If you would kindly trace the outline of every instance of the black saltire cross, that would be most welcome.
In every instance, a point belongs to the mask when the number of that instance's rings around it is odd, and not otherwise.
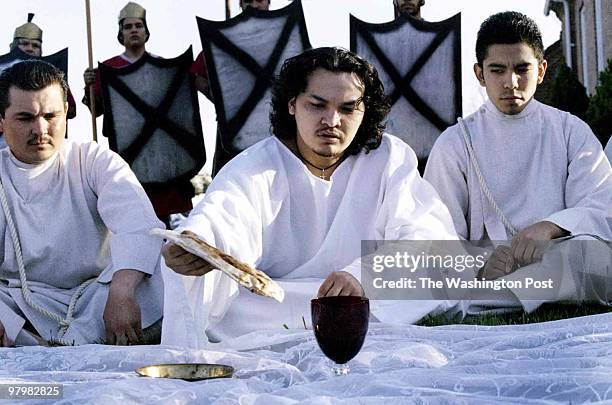
[[[168,116],[168,112],[171,107],[180,88],[181,82],[186,79],[191,80],[188,75],[188,69],[192,60],[191,47],[185,53],[178,58],[181,66],[175,73],[161,102],[156,106],[149,105],[120,79],[121,74],[128,74],[136,70],[143,64],[148,62],[158,65],[162,65],[170,63],[175,64],[176,59],[170,60],[155,58],[147,54],[133,64],[121,69],[119,74],[116,68],[109,67],[102,64],[99,66],[102,82],[109,86],[102,86],[105,100],[111,100],[108,93],[110,86],[135,108],[143,117],[145,121],[139,133],[127,148],[118,152],[117,135],[109,137],[109,145],[111,149],[116,151],[131,165],[137,157],[158,128],[164,131],[189,153],[196,161],[200,160],[202,152],[202,143],[197,134],[193,134],[180,127]],[[106,108],[105,119],[112,125],[113,119],[111,110]]]
[[[453,123],[448,122],[439,116],[416,92],[411,86],[411,82],[438,48],[450,34],[456,31],[458,26],[454,24],[454,19],[451,19],[452,24],[445,25],[442,30],[438,31],[431,43],[424,49],[407,72],[403,77],[375,40],[369,29],[369,25],[351,16],[351,25],[354,25],[356,31],[368,46],[376,57],[395,87],[389,95],[392,105],[396,103],[402,95],[419,113],[420,113],[442,132],[444,130]],[[357,35],[351,36],[351,49],[355,50],[357,46],[356,41]],[[460,90],[461,76],[455,73],[455,80]],[[455,47],[455,52],[460,49],[457,43]],[[460,105],[456,105],[456,111],[460,111]],[[415,21],[410,21],[414,25],[419,23]],[[405,17],[400,17],[400,21],[403,21]],[[455,35],[456,43],[459,36]],[[390,24],[397,24],[395,21]]]
[[[262,11],[249,8],[238,16],[228,21],[220,22],[205,20],[197,17],[198,24],[204,52],[207,62],[209,80],[217,114],[222,143],[225,149],[230,151],[236,148],[230,143],[243,127],[249,117],[272,83],[277,66],[282,62],[280,59],[287,45],[287,39],[297,25],[299,30],[303,50],[310,48],[300,1],[295,1],[290,5],[282,9],[270,11]],[[236,45],[222,33],[221,29],[233,26],[249,18],[253,15],[266,18],[275,18],[286,16],[286,20],[276,43],[266,63],[262,66],[247,52]],[[220,81],[215,68],[216,61],[212,54],[212,44],[233,58],[256,78],[252,89],[233,117],[228,120],[224,99],[226,95],[221,90]]]

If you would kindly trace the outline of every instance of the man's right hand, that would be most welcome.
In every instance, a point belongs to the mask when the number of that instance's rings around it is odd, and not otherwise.
[[[206,274],[215,268],[203,259],[195,255],[172,243],[168,243],[163,247],[162,252],[166,265],[177,273],[188,276],[200,276]],[[196,235],[189,231],[183,231],[182,234],[187,234]]]
[[[333,296],[357,296],[364,297],[365,293],[361,284],[358,280],[349,273],[344,271],[337,271],[331,273],[321,285],[317,294],[317,298]]]
[[[493,280],[504,276],[511,273],[516,270],[515,262],[510,247],[502,245],[496,248],[491,256],[479,272],[477,277],[480,279],[483,278],[489,280]]]
[[[11,341],[10,341],[7,335],[4,327],[1,321],[0,322],[0,347],[11,347],[15,344]]]
[[[83,76],[84,80],[86,87],[87,87],[95,83],[96,77],[96,73],[94,69],[92,68],[88,68],[84,71]]]

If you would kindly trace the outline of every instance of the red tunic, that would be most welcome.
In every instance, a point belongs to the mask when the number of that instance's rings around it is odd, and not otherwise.
[[[190,69],[190,73],[194,74],[192,75],[202,76],[208,79],[208,76],[207,69],[203,55],[203,52],[200,52],[193,63]]]

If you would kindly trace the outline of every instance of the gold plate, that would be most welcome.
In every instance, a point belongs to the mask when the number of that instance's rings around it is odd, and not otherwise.
[[[145,366],[137,369],[136,371],[139,375],[156,378],[164,378],[181,379],[189,381],[194,381],[219,378],[227,378],[232,377],[234,371],[233,367],[225,365],[217,364],[188,363],[182,364],[164,364]]]

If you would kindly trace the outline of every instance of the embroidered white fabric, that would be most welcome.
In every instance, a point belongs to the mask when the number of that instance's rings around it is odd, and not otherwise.
[[[490,327],[459,325],[436,327],[372,325],[360,354],[350,362],[351,370],[349,376],[335,377],[330,374],[328,361],[319,349],[311,331],[294,329],[280,332],[256,332],[236,339],[212,350],[188,350],[171,346],[118,347],[95,345],[53,348],[29,347],[0,349],[0,383],[64,383],[64,401],[68,403],[99,403],[112,404],[141,403],[215,403],[268,404],[417,403],[580,403],[611,399],[612,351],[612,313],[539,324]],[[179,362],[204,362],[230,364],[237,369],[234,378],[194,382],[140,377],[133,370],[144,365]]]

